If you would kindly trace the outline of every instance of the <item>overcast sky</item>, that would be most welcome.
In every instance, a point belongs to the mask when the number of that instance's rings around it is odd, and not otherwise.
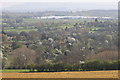
[[[3,2],[118,2],[120,0],[0,0]]]
[[[97,5],[100,5],[101,6],[101,10],[102,8],[107,7],[106,9],[108,8],[108,9],[111,8],[111,9],[117,9],[117,5],[119,0],[1,0],[2,3],[0,5],[1,6],[0,8],[2,7],[2,8],[13,7],[13,6],[19,6],[25,4],[26,2],[79,2],[79,3],[94,3],[97,6]],[[93,10],[95,6],[93,6]],[[102,7],[103,4],[103,7]],[[92,4],[91,5],[92,6]],[[110,6],[112,6],[110,7]],[[1,5],[2,5],[2,6]],[[88,8],[89,8],[89,7]]]

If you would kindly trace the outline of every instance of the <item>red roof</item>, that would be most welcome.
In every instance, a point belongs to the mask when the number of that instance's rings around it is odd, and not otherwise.
[[[64,44],[66,42],[59,42],[60,44]]]

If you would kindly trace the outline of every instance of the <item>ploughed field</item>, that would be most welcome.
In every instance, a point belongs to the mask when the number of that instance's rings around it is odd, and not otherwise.
[[[2,73],[2,78],[118,78],[118,71],[116,70],[112,70],[114,71],[82,71],[76,72],[78,71],[74,72],[45,72],[31,73],[16,73],[18,72],[12,73]]]

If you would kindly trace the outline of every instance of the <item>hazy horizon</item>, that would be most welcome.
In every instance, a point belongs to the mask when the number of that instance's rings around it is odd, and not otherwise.
[[[117,3],[113,2],[115,3],[109,2],[37,2],[39,3],[35,2],[5,2],[3,3],[2,4],[2,9],[3,11],[18,12],[26,12],[31,11],[31,12],[46,11],[78,11],[93,10],[117,10]]]

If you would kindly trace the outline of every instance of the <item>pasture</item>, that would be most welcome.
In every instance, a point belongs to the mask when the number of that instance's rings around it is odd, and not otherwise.
[[[3,29],[5,30],[3,31],[8,32],[15,32],[19,33],[24,31],[24,32],[37,31],[37,29],[33,28],[29,28],[19,27],[15,29],[12,27],[7,27]]]

